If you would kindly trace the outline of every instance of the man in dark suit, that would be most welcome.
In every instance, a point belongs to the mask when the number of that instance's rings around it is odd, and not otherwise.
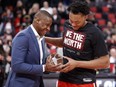
[[[50,27],[52,23],[52,17],[48,12],[44,11],[40,11],[35,14],[33,22],[30,26],[18,33],[13,40],[12,45],[12,57],[11,66],[11,70],[7,79],[7,81],[5,87],[44,87],[43,82],[43,78],[42,80],[43,73],[47,71],[47,72],[51,72],[59,70],[61,64],[56,65],[52,64],[51,63],[51,58],[52,57],[48,56],[46,60],[45,57],[46,53],[44,40],[44,36],[50,29]],[[46,63],[45,64],[45,59],[46,61]]]

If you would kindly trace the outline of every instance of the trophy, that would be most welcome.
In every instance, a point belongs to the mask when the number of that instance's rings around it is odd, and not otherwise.
[[[51,54],[52,60],[52,61],[55,65],[62,64],[63,64],[63,57],[58,54]]]

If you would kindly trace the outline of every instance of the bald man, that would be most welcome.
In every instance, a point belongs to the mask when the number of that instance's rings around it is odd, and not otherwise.
[[[44,36],[50,29],[50,27],[52,23],[52,17],[48,12],[44,11],[40,11],[36,13],[33,20],[33,23],[25,29],[18,33],[14,38],[12,42],[12,57],[11,66],[11,70],[7,79],[7,81],[5,87],[44,87],[43,82],[42,75],[43,77],[43,72],[52,72],[57,71],[61,68],[59,68],[60,64],[58,65],[54,65],[49,62],[51,62],[51,58],[48,56],[46,61],[45,52],[46,52],[45,49]]]

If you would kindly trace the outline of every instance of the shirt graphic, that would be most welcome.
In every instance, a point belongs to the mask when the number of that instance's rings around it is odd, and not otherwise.
[[[81,50],[83,47],[83,46],[85,39],[85,35],[81,33],[77,33],[73,31],[69,30],[67,30],[67,31],[64,38],[64,45],[66,45],[75,49]]]

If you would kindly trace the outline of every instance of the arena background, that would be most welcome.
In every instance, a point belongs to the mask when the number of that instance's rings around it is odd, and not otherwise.
[[[11,56],[12,40],[15,35],[20,31],[25,28],[32,23],[32,20],[35,13],[39,10],[43,9],[47,10],[44,8],[46,7],[48,12],[53,15],[54,20],[53,24],[52,25],[51,30],[50,32],[46,34],[46,36],[57,37],[58,37],[62,36],[63,26],[65,20],[68,19],[68,11],[66,10],[68,6],[73,0],[28,0],[0,0],[0,87],[2,87],[2,83],[5,84],[5,82],[7,78],[7,76],[11,67],[10,68]],[[97,81],[98,87],[116,87],[116,42],[116,0],[87,0],[91,8],[90,9],[91,11],[89,15],[88,21],[92,22],[95,26],[99,27],[102,32],[103,32],[104,38],[105,41],[108,48],[109,53],[110,57],[110,64],[109,68],[105,69],[101,69],[97,71]],[[58,73],[49,73],[51,74],[46,74],[44,75],[44,79],[45,87],[55,87],[58,77]],[[54,47],[56,46],[47,45],[48,51],[51,53],[56,53],[56,52],[62,55],[62,49],[60,48]],[[58,18],[56,19],[54,16],[56,16],[56,14]]]

